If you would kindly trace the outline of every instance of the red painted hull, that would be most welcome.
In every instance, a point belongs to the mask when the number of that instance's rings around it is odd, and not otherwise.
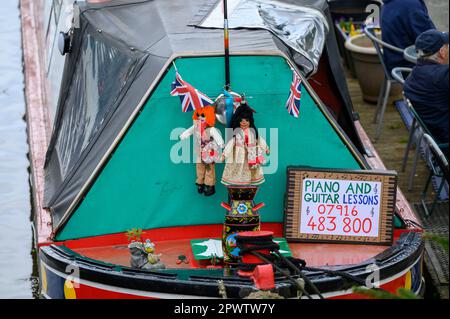
[[[126,289],[90,282],[78,282],[67,284],[63,276],[61,282],[68,287],[53,287],[50,289],[58,289],[62,291],[61,296],[68,299],[179,299],[212,298],[207,296],[201,296],[181,294],[160,293],[149,291]],[[385,281],[378,287],[395,294],[399,288],[411,289],[415,287],[414,293],[420,295],[423,290],[423,283],[420,276],[415,276],[420,282],[413,283],[413,272],[422,267],[422,260],[420,259],[413,265],[401,273]],[[324,294],[325,299],[368,299],[367,296],[355,294],[350,290],[339,290],[334,292]],[[46,287],[42,292],[43,297],[48,298],[56,292],[49,292],[49,287]],[[46,272],[55,275],[54,270],[50,270],[47,265],[43,265]]]
[[[136,275],[127,277],[130,256],[127,247],[127,240],[124,233],[56,243],[61,246],[42,246],[40,254],[42,285],[42,296],[49,298],[107,299],[124,298],[219,298],[216,288],[206,287],[216,283],[225,272],[218,266],[213,267],[195,260],[191,252],[190,240],[201,238],[219,238],[223,225],[206,225],[202,226],[183,227],[183,232],[178,228],[168,228],[145,231],[143,237],[149,236],[156,245],[169,272],[178,273],[170,280],[154,278],[153,274],[141,273],[140,282],[135,285]],[[359,267],[359,273],[365,272],[367,276],[374,275],[379,272],[380,279],[376,281],[381,288],[393,293],[399,288],[407,288],[419,294],[422,287],[422,256],[423,244],[419,236],[407,231],[396,231],[394,247],[366,245],[356,245],[289,243],[293,257],[304,259],[309,267],[326,267],[334,265],[348,266],[351,271]],[[366,297],[354,294],[347,284],[336,285],[336,278],[329,277],[330,284],[322,287],[324,297],[332,299],[341,298],[349,299]],[[273,231],[276,237],[282,235],[281,223],[262,224],[262,229]],[[234,288],[237,296],[242,289],[255,289],[254,283],[249,280]],[[194,277],[205,276],[206,280],[197,281],[178,276],[184,271],[190,271]],[[178,256],[183,253],[187,256],[188,263],[177,264]],[[230,280],[231,285],[239,278],[236,274],[224,278]],[[79,264],[78,273],[72,273],[73,266]],[[380,269],[367,268],[374,266],[376,259]],[[414,240],[404,242],[404,237],[414,237]],[[286,287],[286,283],[278,282],[278,287]],[[407,251],[398,250],[396,246],[405,247]],[[390,262],[391,254],[396,258],[394,262]],[[285,292],[288,297],[292,295],[292,291]],[[55,253],[59,248],[63,253]],[[173,288],[178,283],[181,288]],[[218,270],[221,274],[215,279]],[[66,255],[67,250],[73,255]]]

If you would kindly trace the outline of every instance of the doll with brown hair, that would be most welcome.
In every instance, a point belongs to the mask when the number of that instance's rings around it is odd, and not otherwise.
[[[244,100],[233,115],[231,122],[231,127],[233,130],[233,137],[226,145],[222,156],[222,160],[226,159],[226,163],[221,182],[225,185],[240,185],[244,186],[251,185],[261,185],[265,180],[261,165],[265,163],[264,154],[269,154],[269,149],[265,140],[259,134],[254,122],[253,111]]]
[[[194,148],[196,155],[196,182],[198,193],[210,196],[215,193],[216,176],[215,175],[215,163],[219,161],[221,150],[224,146],[224,142],[220,133],[215,127],[215,110],[213,106],[206,106],[202,108],[195,110],[193,117],[194,124],[180,135],[181,140],[187,139],[189,136],[193,135],[194,139]]]

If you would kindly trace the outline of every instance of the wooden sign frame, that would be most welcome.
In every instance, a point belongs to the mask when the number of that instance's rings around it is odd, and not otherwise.
[[[397,181],[397,173],[393,171],[357,170],[319,169],[308,167],[297,167],[291,166],[287,168],[287,183],[285,203],[284,222],[283,230],[285,238],[291,242],[314,242],[337,243],[369,244],[376,245],[391,245],[393,241],[395,207],[396,203]],[[334,181],[341,183],[366,182],[378,185],[381,183],[381,190],[379,193],[379,212],[378,237],[370,236],[323,234],[301,233],[302,219],[303,183],[306,178],[309,186],[316,179]],[[329,205],[331,214],[337,213],[333,210],[333,205]],[[325,216],[328,214],[319,215],[319,209],[314,216]],[[307,210],[307,214],[309,219],[310,213],[308,204]],[[342,220],[342,204],[340,210]],[[346,219],[347,225],[351,223]],[[336,196],[334,192],[332,196]],[[323,208],[325,204],[321,204]]]

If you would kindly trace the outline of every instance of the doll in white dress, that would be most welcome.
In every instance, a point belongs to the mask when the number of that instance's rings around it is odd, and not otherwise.
[[[221,159],[226,162],[221,182],[225,185],[247,186],[263,184],[265,180],[261,165],[265,163],[264,154],[269,154],[269,149],[265,140],[259,136],[254,123],[253,110],[244,101],[235,112],[232,119],[231,126],[233,129],[233,137],[226,145]]]

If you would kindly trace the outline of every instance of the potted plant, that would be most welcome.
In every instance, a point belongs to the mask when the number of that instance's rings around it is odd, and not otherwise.
[[[346,49],[350,52],[354,63],[355,71],[363,96],[364,100],[370,103],[377,103],[381,87],[385,77],[383,68],[379,57],[371,40],[363,33],[355,36],[349,37],[345,44]],[[394,86],[391,90],[390,97],[396,97],[400,95],[401,91],[401,86]],[[377,37],[381,37],[381,33],[377,33]]]

